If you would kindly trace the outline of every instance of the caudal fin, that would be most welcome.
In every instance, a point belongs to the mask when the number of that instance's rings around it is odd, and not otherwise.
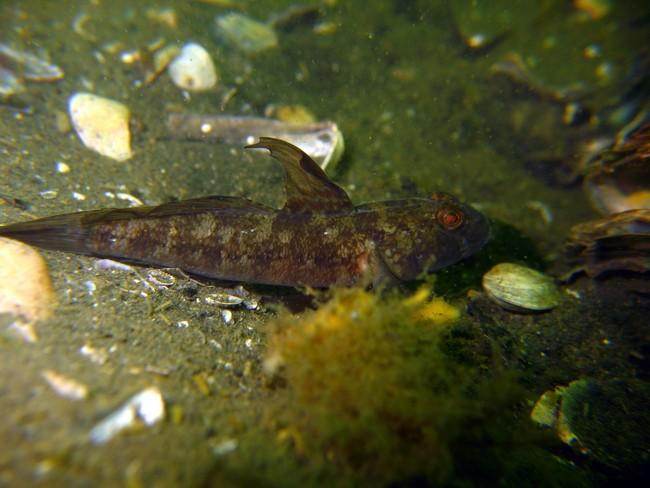
[[[86,244],[87,226],[83,225],[81,213],[54,216],[30,221],[0,226],[0,237],[14,239],[39,248],[82,254],[87,254],[88,250]]]

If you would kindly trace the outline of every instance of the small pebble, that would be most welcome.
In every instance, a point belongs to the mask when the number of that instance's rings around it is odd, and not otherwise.
[[[587,46],[583,49],[583,54],[586,59],[592,59],[600,57],[602,54],[602,48],[597,44],[591,44]]]
[[[215,456],[219,457],[230,453],[236,450],[238,446],[237,440],[233,439],[227,439],[215,445],[212,449]]]
[[[59,161],[58,160],[55,164],[55,169],[58,173],[62,174],[66,174],[70,172],[71,169],[69,165],[63,162]]]
[[[96,348],[89,344],[85,344],[79,349],[79,353],[88,358],[93,362],[97,364],[101,365],[105,364],[108,359],[109,353],[103,348]]]
[[[194,91],[202,91],[210,89],[216,85],[218,78],[215,66],[212,59],[207,51],[200,45],[193,43],[189,43],[182,48],[179,55],[170,63],[168,68],[169,74],[174,84],[183,90]]]
[[[595,71],[595,75],[598,80],[602,82],[608,82],[612,79],[614,72],[614,65],[609,62],[602,62],[596,67]]]
[[[57,198],[58,194],[58,190],[46,190],[39,192],[39,194],[43,199],[50,200]]]
[[[225,309],[221,311],[221,315],[222,319],[225,324],[229,324],[231,323],[233,319],[233,315],[232,311]]]

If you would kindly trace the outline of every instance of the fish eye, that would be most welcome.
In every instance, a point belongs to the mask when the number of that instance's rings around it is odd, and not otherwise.
[[[456,229],[462,225],[464,221],[464,217],[463,213],[459,210],[454,208],[443,208],[437,212],[436,217],[437,221],[447,230],[452,230]]]

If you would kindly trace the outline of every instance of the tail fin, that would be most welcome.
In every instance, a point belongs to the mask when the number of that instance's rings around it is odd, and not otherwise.
[[[23,242],[40,248],[82,254],[89,254],[86,244],[86,240],[88,233],[88,226],[82,223],[82,213],[53,216],[31,221],[0,226],[0,237],[5,237]]]

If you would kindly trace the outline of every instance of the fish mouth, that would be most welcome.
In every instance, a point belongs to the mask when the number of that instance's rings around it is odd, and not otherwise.
[[[491,236],[491,227],[487,218],[477,212],[475,221],[467,228],[464,236],[461,242],[461,252],[464,257],[468,257],[479,251],[489,240]]]

